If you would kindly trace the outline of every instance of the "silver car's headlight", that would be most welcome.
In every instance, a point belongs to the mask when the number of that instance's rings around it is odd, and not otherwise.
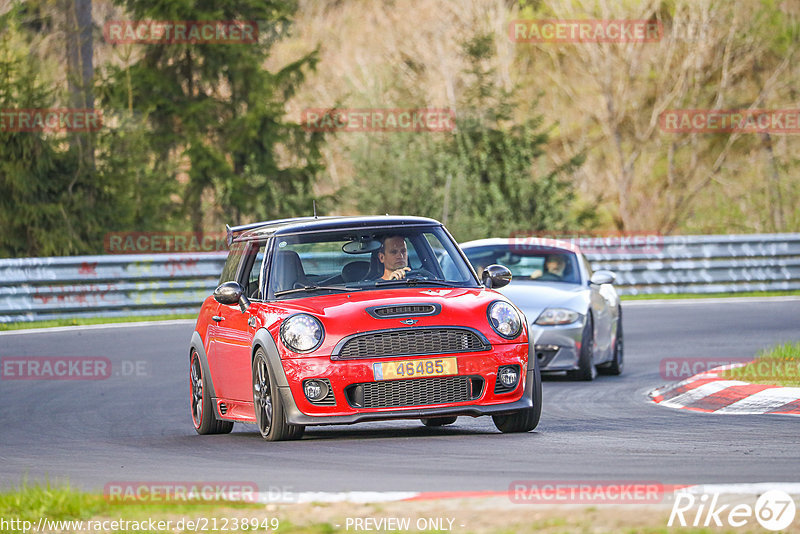
[[[578,320],[581,315],[576,311],[564,308],[546,308],[536,320],[534,324],[541,325],[559,325],[572,323]]]
[[[502,337],[508,339],[514,339],[521,333],[522,327],[522,321],[519,314],[515,308],[506,302],[502,301],[495,301],[488,307],[487,314],[490,324],[495,331]]]
[[[301,353],[313,351],[321,344],[324,338],[324,329],[319,320],[310,315],[301,313],[292,316],[286,319],[281,326],[280,331],[280,336],[281,340],[286,347],[295,352]]]

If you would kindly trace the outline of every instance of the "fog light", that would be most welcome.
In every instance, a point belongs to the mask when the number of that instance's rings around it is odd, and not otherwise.
[[[328,388],[326,384],[319,380],[307,380],[304,384],[304,392],[308,400],[313,402],[315,401],[319,401],[325,398],[328,393]]]
[[[498,372],[498,378],[502,385],[508,388],[513,388],[517,384],[519,377],[519,372],[515,366],[501,367]]]

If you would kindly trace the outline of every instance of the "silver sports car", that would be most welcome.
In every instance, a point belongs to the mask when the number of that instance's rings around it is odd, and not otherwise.
[[[597,373],[619,375],[623,369],[623,343],[622,316],[620,300],[613,285],[615,274],[609,271],[599,271],[592,273],[590,265],[578,248],[565,241],[536,239],[496,238],[462,243],[461,248],[480,276],[488,266],[499,264],[508,268],[512,275],[511,283],[499,290],[511,299],[525,314],[530,324],[530,334],[535,344],[535,350],[542,372],[566,371],[569,377],[584,380],[593,380]]]

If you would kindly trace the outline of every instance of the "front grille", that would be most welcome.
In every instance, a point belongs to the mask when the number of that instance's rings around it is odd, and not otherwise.
[[[481,377],[455,376],[372,382],[352,385],[346,388],[345,392],[350,405],[359,408],[395,408],[411,406],[429,405],[462,402],[479,398],[483,389],[484,381]]]
[[[388,330],[355,335],[341,343],[333,352],[334,359],[368,358],[470,352],[488,350],[491,346],[475,332],[471,330],[462,328],[405,328],[407,329]]]

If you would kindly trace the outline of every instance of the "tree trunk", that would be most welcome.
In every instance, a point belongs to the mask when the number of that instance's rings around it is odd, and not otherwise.
[[[65,19],[67,77],[69,96],[69,107],[77,109],[94,109],[93,89],[93,49],[92,26],[92,0],[63,0],[63,4]],[[70,143],[79,150],[83,171],[89,171],[94,170],[94,145],[91,132],[72,132]]]

